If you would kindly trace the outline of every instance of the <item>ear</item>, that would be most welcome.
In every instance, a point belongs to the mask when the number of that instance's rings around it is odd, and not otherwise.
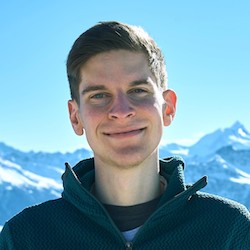
[[[177,98],[176,93],[172,90],[169,89],[163,92],[163,97],[165,102],[163,106],[163,121],[165,126],[169,126],[174,118],[176,113],[176,108]]]
[[[81,120],[79,116],[79,110],[78,105],[75,100],[69,100],[68,102],[68,106],[69,116],[73,129],[78,136],[83,135],[83,126]]]

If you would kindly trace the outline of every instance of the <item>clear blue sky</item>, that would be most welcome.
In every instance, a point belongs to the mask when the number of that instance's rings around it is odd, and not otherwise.
[[[164,142],[187,142],[194,141],[202,135],[213,131],[218,128],[230,127],[237,119],[250,131],[250,1],[213,0],[207,1],[196,0],[168,1],[164,0],[142,1],[127,0],[123,1],[94,1],[75,0],[69,1],[59,0],[27,1],[12,0],[0,2],[0,28],[1,32],[0,55],[0,70],[1,74],[0,97],[0,141],[19,149],[26,151],[32,150],[53,152],[58,151],[66,152],[81,148],[86,144],[84,139],[75,135],[69,122],[67,110],[67,101],[69,97],[69,90],[66,76],[65,63],[68,52],[76,38],[85,30],[99,21],[110,20],[116,20],[142,26],[157,42],[162,49],[165,55],[169,77],[169,87],[177,92],[178,98],[177,115],[171,127],[165,129]]]

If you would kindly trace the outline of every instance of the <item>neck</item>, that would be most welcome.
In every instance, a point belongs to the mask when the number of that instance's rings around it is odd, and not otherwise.
[[[153,160],[149,159],[140,165],[129,168],[123,168],[112,166],[108,166],[102,163],[95,161],[95,195],[102,203],[106,204],[123,206],[127,206],[139,204],[152,200],[158,197],[161,193],[161,188],[159,170],[159,163],[158,158]]]

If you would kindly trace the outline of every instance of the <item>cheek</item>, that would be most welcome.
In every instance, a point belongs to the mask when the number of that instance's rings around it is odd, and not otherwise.
[[[151,111],[152,117],[154,116],[155,121],[156,125],[160,131],[161,130],[162,130],[164,125],[163,116],[163,108],[161,104],[157,103],[155,103],[153,107],[153,110]]]
[[[105,112],[102,110],[95,108],[85,107],[85,108],[81,114],[81,119],[85,129],[86,133],[90,133],[94,131],[95,131],[96,127],[98,127],[98,125],[105,115]]]
[[[150,112],[156,116],[159,116],[157,117],[162,118],[162,104],[160,102],[156,101],[154,102],[149,105],[150,111]]]
[[[155,96],[153,95],[146,98],[142,99],[141,99],[136,102],[132,103],[136,106],[144,109],[153,109],[160,110],[162,106],[163,102],[162,103],[160,98],[156,98],[159,96]]]
[[[163,122],[163,106],[158,99],[151,99],[147,100],[144,100],[139,103],[137,103],[138,112],[138,116],[139,115],[143,114],[148,117],[150,116],[150,119],[156,124],[162,124]]]

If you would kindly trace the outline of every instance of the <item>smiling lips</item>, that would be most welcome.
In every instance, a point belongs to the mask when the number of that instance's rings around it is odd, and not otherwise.
[[[122,138],[131,137],[139,134],[147,128],[140,128],[138,129],[134,129],[122,131],[123,130],[119,131],[116,131],[108,133],[103,133],[107,136],[114,138]]]

